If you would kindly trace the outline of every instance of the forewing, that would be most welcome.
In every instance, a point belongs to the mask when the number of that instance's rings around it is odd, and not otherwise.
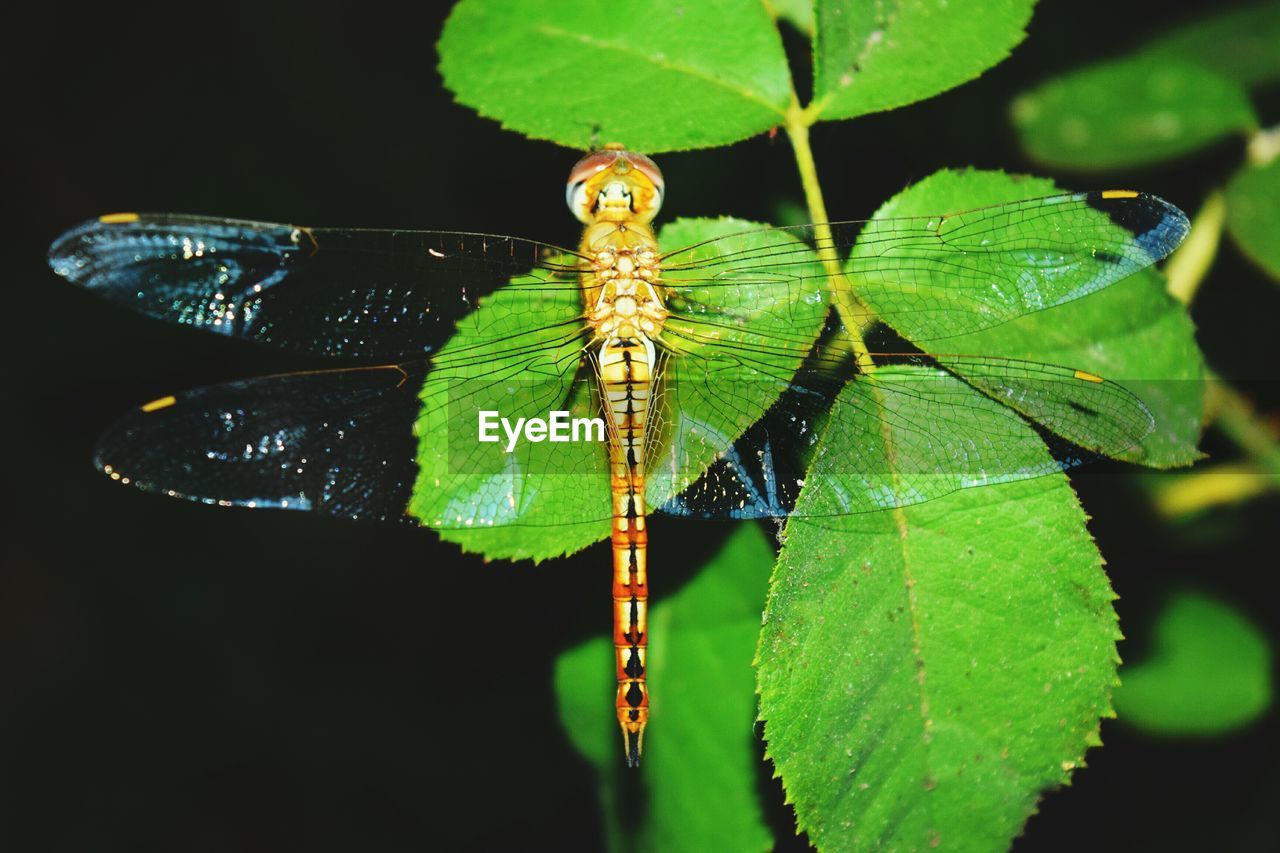
[[[881,320],[915,343],[931,342],[984,329],[1094,293],[1166,257],[1184,238],[1190,225],[1182,211],[1153,195],[1126,191],[1103,191],[1055,195],[947,214],[830,223],[828,238],[811,225],[762,230],[745,246],[739,234],[694,244],[663,256],[668,274],[707,288],[738,288],[751,281],[759,288],[796,288],[806,278],[824,278],[825,271],[812,265],[810,256],[797,245],[797,238],[834,251],[840,258],[848,283],[870,320]]]
[[[533,268],[558,271],[575,268],[572,252],[517,238],[452,232],[326,229],[170,214],[125,214],[88,221],[57,238],[47,255],[54,272],[108,300],[162,320],[296,351],[365,360],[392,361],[422,357],[447,341],[457,321],[473,309],[477,299],[510,280],[509,287],[548,287],[546,280],[525,275]]]
[[[979,331],[1095,293],[1161,260],[1180,244],[1190,226],[1183,212],[1153,195],[1126,191],[1077,193],[1009,203],[941,217],[873,220],[862,227],[845,268],[858,299],[880,319],[908,339],[921,344]]]

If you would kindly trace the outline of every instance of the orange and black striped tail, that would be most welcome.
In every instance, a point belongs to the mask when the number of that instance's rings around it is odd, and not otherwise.
[[[612,421],[611,463],[613,579],[613,625],[617,686],[615,706],[624,741],[627,765],[634,768],[639,764],[649,711],[649,697],[646,683],[647,613],[648,596],[646,564],[647,535],[645,513],[645,478],[643,452],[654,354],[652,344],[642,340],[610,340],[601,349],[599,364],[602,396]]]
[[[634,514],[628,517],[615,518],[613,537],[614,569],[613,595],[614,603],[614,638],[617,682],[616,711],[623,736],[627,766],[638,767],[643,745],[643,735],[648,719],[648,692],[646,682],[646,653],[648,641],[646,619],[648,598],[645,565],[647,539],[643,515]]]

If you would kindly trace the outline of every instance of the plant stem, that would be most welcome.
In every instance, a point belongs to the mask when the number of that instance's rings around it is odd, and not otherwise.
[[[1246,151],[1246,157],[1249,163],[1256,167],[1262,167],[1268,165],[1280,155],[1280,124],[1270,128],[1255,132],[1249,141]]]
[[[1219,246],[1226,219],[1226,199],[1222,190],[1216,189],[1211,192],[1194,218],[1187,239],[1174,253],[1166,267],[1169,293],[1185,305],[1190,305],[1214,260]]]
[[[793,93],[793,102],[788,111],[785,128],[792,145],[813,229],[813,234],[817,252],[827,274],[828,289],[837,313],[846,330],[848,343],[856,359],[859,370],[866,372],[873,370],[874,366],[860,332],[871,321],[872,313],[859,303],[847,278],[843,272],[825,205],[809,140],[809,127],[812,121],[811,113],[801,108]]]
[[[1155,508],[1160,515],[1169,518],[1184,516],[1217,506],[1236,504],[1266,493],[1271,489],[1270,479],[1253,463],[1225,463],[1184,474],[1164,474],[1154,494]]]
[[[1259,467],[1273,479],[1273,486],[1280,485],[1280,451],[1274,430],[1258,418],[1251,402],[1237,390],[1210,372],[1209,398],[1207,402],[1215,412],[1215,423],[1230,439],[1257,463]]]

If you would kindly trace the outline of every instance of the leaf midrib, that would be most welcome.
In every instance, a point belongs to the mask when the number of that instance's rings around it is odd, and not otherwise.
[[[929,698],[926,686],[926,666],[921,651],[921,631],[915,587],[916,581],[910,567],[910,549],[908,543],[909,527],[904,506],[899,505],[891,510],[897,531],[904,583],[910,620],[914,671],[911,676],[919,686],[919,710],[921,721],[921,744],[926,780],[934,778],[931,763],[931,741],[929,721]],[[886,460],[896,495],[900,482],[895,459],[894,444],[887,419],[881,416],[879,420],[882,440],[885,446]],[[872,380],[877,407],[881,413],[886,409],[882,392],[878,384]],[[926,809],[932,816],[932,809],[926,804]],[[931,798],[926,798],[925,802],[931,804]]]

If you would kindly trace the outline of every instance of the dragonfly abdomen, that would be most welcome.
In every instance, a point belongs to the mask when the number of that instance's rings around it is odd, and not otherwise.
[[[611,428],[610,461],[613,520],[612,526],[614,638],[617,682],[616,709],[629,766],[638,765],[649,704],[646,681],[647,619],[647,582],[646,553],[644,440],[655,353],[653,343],[641,335],[626,339],[610,338],[601,346],[598,362],[601,392]]]

